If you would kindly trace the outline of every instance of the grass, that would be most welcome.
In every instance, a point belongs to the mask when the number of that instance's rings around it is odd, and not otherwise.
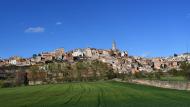
[[[166,81],[187,81],[185,77],[183,76],[164,76],[166,77],[161,77],[160,81],[161,80]]]
[[[3,107],[189,107],[190,103],[190,92],[186,91],[182,91],[166,89],[140,85],[126,83],[112,82],[88,82],[84,83],[71,83],[51,85],[31,86],[24,87],[8,88],[0,88],[0,106]]]

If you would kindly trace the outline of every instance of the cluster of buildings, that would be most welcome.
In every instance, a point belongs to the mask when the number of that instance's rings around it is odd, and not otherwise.
[[[43,52],[39,54],[35,54],[30,58],[24,58],[17,56],[10,57],[9,59],[1,59],[0,62],[0,66],[7,66],[11,65],[20,66],[28,66],[37,64],[42,63],[44,63],[48,61],[58,60],[62,60],[64,56],[64,50],[63,48],[59,48],[52,52]]]
[[[112,49],[106,49],[108,50],[102,49],[90,48],[78,49],[70,50],[72,51],[65,52],[63,48],[60,48],[55,50],[51,52],[43,52],[39,54],[34,54],[33,57],[29,58],[23,58],[15,56],[8,59],[4,59],[0,58],[0,66],[7,66],[11,65],[20,66],[27,66],[50,62],[55,61],[64,61],[73,62],[79,60],[97,60],[110,64],[113,68],[115,72],[122,73],[127,73],[132,72],[130,73],[141,72],[151,72],[155,71],[160,70],[164,72],[170,69],[174,68],[178,69],[180,64],[180,62],[186,61],[190,61],[190,54],[186,53],[181,55],[176,55],[169,57],[149,58],[130,56],[129,56],[127,51],[119,51],[116,46],[116,42],[113,42],[112,47]]]

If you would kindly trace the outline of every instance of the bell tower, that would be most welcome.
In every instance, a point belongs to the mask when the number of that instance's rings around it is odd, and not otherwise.
[[[115,39],[112,44],[112,50],[115,51],[117,50],[116,45]]]

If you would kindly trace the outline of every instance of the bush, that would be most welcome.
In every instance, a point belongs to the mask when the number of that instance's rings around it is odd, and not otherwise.
[[[187,69],[184,73],[187,80],[190,80],[190,69]]]
[[[10,82],[3,82],[1,86],[3,88],[9,88],[17,86],[14,84],[16,83]]]
[[[155,71],[153,72],[147,73],[146,75],[149,80],[156,80],[154,79],[159,80],[160,80],[162,75],[163,75],[161,71]]]
[[[145,78],[146,76],[147,75],[143,72],[135,72],[133,75],[134,78]]]
[[[155,72],[154,74],[156,79],[160,80],[161,76],[160,72]]]
[[[3,80],[0,80],[0,85],[1,87],[4,82]]]
[[[186,62],[182,62],[184,63],[181,63],[180,70],[181,68],[180,73],[181,71],[182,75],[183,73],[187,80],[190,80],[190,64]]]
[[[174,68],[168,71],[169,76],[170,75],[175,76],[179,76],[183,75],[183,72],[179,71]]]
[[[149,80],[152,80],[154,78],[153,73],[148,73],[147,76]]]

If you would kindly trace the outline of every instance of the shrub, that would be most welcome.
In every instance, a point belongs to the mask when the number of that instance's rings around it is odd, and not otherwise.
[[[10,82],[6,82],[8,81],[4,82],[3,82],[1,86],[3,88],[9,88],[17,86],[14,84],[16,83]]]
[[[156,79],[160,80],[161,76],[160,72],[155,72],[154,74]]]
[[[0,85],[1,87],[4,82],[3,80],[0,80]]]
[[[145,78],[146,76],[147,75],[143,72],[135,72],[133,75],[133,77],[138,78]]]
[[[175,76],[179,76],[183,75],[183,72],[178,70],[174,68],[168,71],[169,76],[170,75]]]
[[[147,76],[149,80],[152,80],[154,78],[153,73],[148,73]]]
[[[184,75],[188,81],[189,79],[190,81],[190,64],[186,62],[182,62],[184,63],[181,63],[180,68],[181,70],[180,71],[183,75],[184,73]]]

